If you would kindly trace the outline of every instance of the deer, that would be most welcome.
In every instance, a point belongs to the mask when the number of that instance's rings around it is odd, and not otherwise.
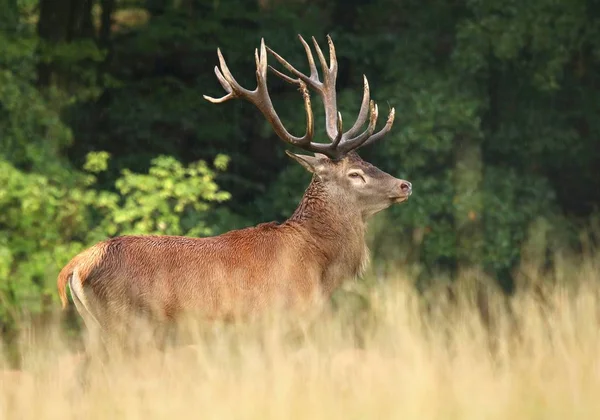
[[[362,276],[369,263],[369,252],[366,240],[367,221],[374,215],[393,205],[407,201],[412,193],[412,183],[396,178],[359,157],[357,149],[372,144],[386,135],[394,123],[395,109],[391,108],[385,125],[377,132],[378,107],[371,98],[368,80],[363,76],[363,99],[355,122],[346,132],[336,102],[336,82],[338,67],[334,43],[328,34],[329,64],[314,36],[312,40],[323,73],[320,78],[310,45],[299,35],[307,57],[310,74],[302,73],[261,41],[255,52],[257,88],[247,90],[234,79],[219,47],[217,51],[219,65],[213,69],[226,94],[219,98],[203,95],[208,102],[219,104],[234,99],[244,99],[257,107],[283,142],[310,154],[297,154],[286,150],[286,154],[313,175],[294,213],[282,223],[272,222],[230,231],[217,236],[195,237],[156,235],[125,235],[106,239],[79,253],[59,272],[57,286],[63,309],[68,305],[67,285],[70,289],[73,302],[87,329],[106,335],[119,326],[129,325],[126,316],[136,314],[158,323],[175,321],[185,314],[192,313],[209,320],[247,317],[277,305],[287,310],[311,307],[327,300],[344,281]],[[267,87],[267,70],[299,89],[303,99],[307,130],[302,137],[296,137],[287,131],[274,108]],[[325,130],[329,142],[315,142],[314,120],[309,89],[321,96],[325,114]],[[290,73],[286,74],[267,63],[268,54],[272,56]]]

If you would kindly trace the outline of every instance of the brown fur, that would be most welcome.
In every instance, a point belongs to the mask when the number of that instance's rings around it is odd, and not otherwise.
[[[267,307],[310,308],[327,298],[346,279],[360,275],[368,261],[368,251],[365,240],[366,222],[370,215],[391,205],[399,195],[401,180],[396,179],[359,158],[355,153],[337,163],[324,157],[310,159],[315,175],[295,213],[283,224],[269,223],[233,231],[215,237],[197,238],[174,236],[123,236],[106,240],[77,255],[61,272],[58,279],[60,299],[66,304],[66,282],[79,281],[85,296],[84,306],[106,330],[116,323],[122,325],[124,317],[132,313],[141,314],[154,321],[173,320],[186,313],[198,314],[209,319],[254,315]],[[347,172],[359,168],[372,184],[357,187],[348,179]]]

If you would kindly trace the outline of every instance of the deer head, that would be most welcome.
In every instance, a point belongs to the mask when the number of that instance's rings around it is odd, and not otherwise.
[[[341,114],[337,109],[336,84],[338,66],[334,44],[328,35],[329,65],[314,36],[312,40],[323,72],[323,81],[320,80],[311,49],[307,42],[298,36],[305,50],[311,75],[304,75],[273,50],[265,46],[264,38],[261,42],[260,51],[255,50],[257,86],[252,92],[239,85],[229,70],[220,49],[218,53],[221,68],[215,67],[216,76],[228,94],[220,98],[204,97],[211,102],[220,103],[236,98],[242,98],[254,104],[270,123],[281,140],[289,144],[314,153],[314,156],[285,152],[314,175],[313,183],[320,183],[327,194],[328,199],[337,204],[338,208],[357,209],[365,219],[395,203],[405,202],[412,193],[411,182],[395,178],[360,158],[356,152],[359,148],[373,143],[387,134],[393,125],[395,110],[391,108],[385,126],[375,134],[375,129],[378,116],[378,106],[371,100],[368,79],[364,76],[363,98],[357,119],[350,129],[344,132]],[[291,84],[298,86],[303,96],[306,115],[306,133],[300,138],[289,133],[283,125],[274,108],[267,90],[267,66],[276,75]],[[325,109],[326,131],[329,143],[314,142],[314,122],[310,99],[309,88],[317,92],[321,98]],[[295,77],[291,77],[267,64],[267,51]],[[368,119],[367,128],[360,131]]]
[[[356,152],[350,152],[340,160],[333,160],[324,155],[317,153],[313,156],[295,154],[288,152],[286,153],[296,160],[309,171],[314,174],[315,182],[321,182],[327,191],[327,195],[330,200],[336,202],[336,207],[344,209],[358,209],[365,220],[370,216],[388,207],[392,204],[406,201],[412,192],[411,184],[407,181],[397,179],[360,158]]]

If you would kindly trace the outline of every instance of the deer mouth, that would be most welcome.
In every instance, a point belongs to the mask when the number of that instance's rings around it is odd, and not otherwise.
[[[409,197],[412,194],[407,194],[407,195],[392,197],[390,197],[391,201],[396,204],[401,203],[407,201]]]

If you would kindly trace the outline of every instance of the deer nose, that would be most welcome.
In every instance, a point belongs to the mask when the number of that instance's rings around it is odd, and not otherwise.
[[[400,187],[401,191],[406,194],[411,194],[412,192],[412,185],[410,182],[406,181],[402,181]]]

